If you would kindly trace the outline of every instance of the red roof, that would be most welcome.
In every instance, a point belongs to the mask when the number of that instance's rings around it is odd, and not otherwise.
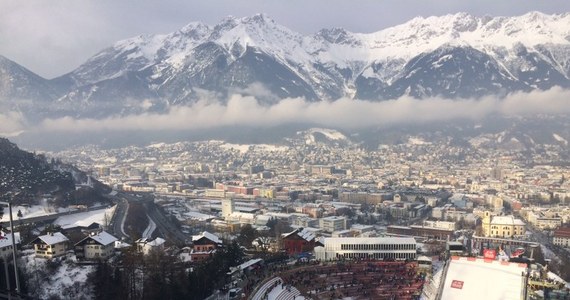
[[[561,227],[554,231],[554,237],[565,238],[570,238],[570,227]]]

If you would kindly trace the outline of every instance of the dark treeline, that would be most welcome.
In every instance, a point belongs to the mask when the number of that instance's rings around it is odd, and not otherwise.
[[[199,264],[190,265],[180,261],[177,256],[160,251],[153,252],[147,255],[142,254],[132,247],[124,252],[118,259],[116,263],[102,262],[96,266],[96,271],[92,273],[92,279],[95,299],[159,299],[163,300],[172,299],[191,299],[202,300],[209,296],[217,289],[221,289],[228,281],[226,274],[229,270],[230,266],[234,266],[242,261],[244,256],[243,252],[237,243],[232,243],[212,254],[211,258]]]

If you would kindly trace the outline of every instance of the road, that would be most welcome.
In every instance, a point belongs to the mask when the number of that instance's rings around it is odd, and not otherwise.
[[[156,228],[158,231],[166,240],[179,245],[185,245],[190,237],[186,234],[181,231],[174,223],[159,210],[153,202],[145,202],[145,207],[147,211],[149,218],[156,224]]]
[[[180,245],[185,245],[190,236],[185,234],[166,216],[158,209],[154,203],[152,195],[140,195],[121,192],[116,195],[115,199],[118,205],[116,209],[109,228],[112,228],[113,232],[117,238],[122,238],[129,240],[130,238],[124,231],[123,225],[127,216],[129,203],[142,203],[151,222],[154,222],[156,226],[153,236],[159,236],[170,242]]]
[[[117,206],[108,227],[112,234],[119,239],[122,240],[128,239],[129,237],[124,231],[123,225],[127,214],[128,208],[128,202],[126,198],[117,197],[116,202],[117,200]]]

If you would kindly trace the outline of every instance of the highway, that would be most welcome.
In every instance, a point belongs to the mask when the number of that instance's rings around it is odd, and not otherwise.
[[[156,225],[157,230],[166,240],[178,245],[185,245],[190,236],[186,235],[161,212],[156,206],[153,202],[146,202],[144,206],[145,206],[149,217]]]
[[[129,237],[124,231],[123,225],[128,211],[128,202],[126,199],[117,197],[116,201],[117,205],[108,227],[112,234],[116,237],[121,240],[125,240],[129,238]]]
[[[185,245],[190,236],[186,235],[161,212],[154,203],[152,195],[144,195],[132,194],[121,192],[115,196],[118,206],[112,219],[110,228],[112,228],[113,232],[117,238],[124,238],[129,241],[130,237],[123,231],[122,225],[127,217],[129,203],[137,202],[142,203],[150,220],[155,223],[156,227],[152,236],[159,236],[172,243],[179,245]]]

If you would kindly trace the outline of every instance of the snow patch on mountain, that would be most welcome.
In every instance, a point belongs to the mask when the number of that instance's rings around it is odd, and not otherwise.
[[[554,133],[552,134],[555,140],[564,144],[564,145],[568,145],[568,141],[559,135],[559,134]]]
[[[428,142],[423,139],[424,138],[418,137],[409,137],[408,140],[408,144],[413,145],[428,145],[432,143],[430,142]]]
[[[330,140],[348,140],[348,139],[345,135],[338,131],[333,129],[319,128],[312,128],[308,130],[303,132],[299,132],[296,134],[299,134],[304,133],[309,134],[314,137],[314,133],[319,133],[325,136]]]
[[[285,152],[289,150],[289,147],[285,146],[272,145],[268,144],[234,144],[230,143],[222,142],[219,147],[226,150],[233,150],[237,151],[241,153],[254,152],[260,153],[261,152]]]

